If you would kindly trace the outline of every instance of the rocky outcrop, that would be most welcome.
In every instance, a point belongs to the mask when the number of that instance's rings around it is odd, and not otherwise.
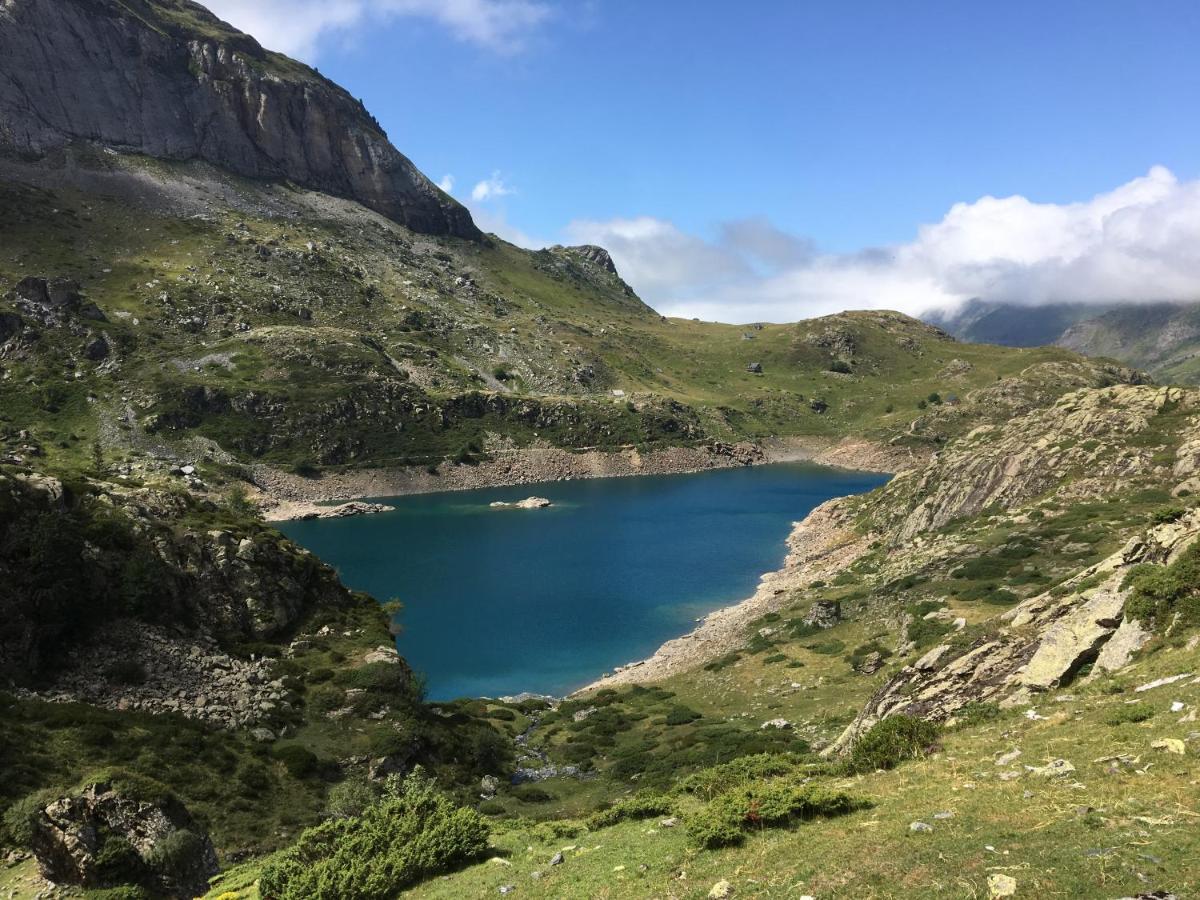
[[[0,5],[0,148],[21,155],[44,156],[81,140],[168,160],[203,160],[245,177],[285,180],[321,192],[352,199],[418,232],[480,238],[468,211],[436,187],[391,145],[381,128],[356,99],[309,68],[261,48],[254,39],[231,28],[190,0],[8,0]]]
[[[967,704],[980,702],[1027,703],[1036,695],[1068,684],[1084,666],[1092,663],[1097,670],[1114,670],[1128,664],[1131,655],[1146,642],[1148,635],[1138,622],[1123,620],[1128,590],[1123,584],[1130,568],[1140,563],[1169,564],[1200,538],[1200,512],[1193,512],[1177,522],[1157,526],[1101,562],[1080,572],[1064,585],[1065,591],[1053,590],[1028,599],[1002,615],[998,627],[984,632],[968,644],[940,644],[900,671],[876,692],[827,753],[843,751],[880,720],[897,713],[941,722],[951,718]]]
[[[33,817],[33,849],[42,875],[49,881],[92,889],[137,883],[172,897],[189,898],[207,893],[209,879],[218,873],[218,863],[212,841],[181,803],[170,798],[148,802],[126,796],[107,783],[95,783],[85,788],[80,794],[52,801]]]
[[[653,312],[638,299],[633,289],[620,276],[614,262],[606,249],[593,245],[566,246],[556,245],[538,252],[535,257],[540,268],[559,277],[578,282],[588,282],[606,288],[616,288],[626,295],[640,311],[648,313]]]
[[[539,509],[549,507],[553,505],[550,500],[542,497],[531,496],[523,500],[511,502],[499,501],[495,501],[489,504],[490,508],[503,509]]]
[[[925,469],[898,477],[872,501],[872,524],[897,545],[993,506],[1009,510],[1072,478],[1077,478],[1077,490],[1085,493],[1090,482],[1097,497],[1106,494],[1119,480],[1148,473],[1156,466],[1155,453],[1170,443],[1166,431],[1158,438],[1158,416],[1187,414],[1197,406],[1196,394],[1175,388],[1122,385],[1100,390],[1069,392],[1047,408],[1034,410],[1001,425],[981,425],[937,455]]]
[[[335,610],[360,602],[338,582],[335,572],[277,534],[257,526],[215,527],[220,518],[216,506],[167,489],[129,488],[98,482],[67,487],[56,479],[34,473],[0,474],[0,680],[27,684],[49,674],[68,647],[87,645],[88,637],[109,621],[129,619],[228,644],[268,639],[283,633],[316,605]]]
[[[833,627],[841,621],[841,605],[839,601],[820,600],[813,603],[804,618],[803,623],[808,626],[824,629]]]

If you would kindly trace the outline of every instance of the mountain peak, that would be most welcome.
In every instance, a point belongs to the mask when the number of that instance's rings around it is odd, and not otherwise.
[[[361,102],[310,68],[269,50],[188,0],[5,0],[0,15],[0,151],[40,158],[82,141],[170,160],[204,160],[243,177],[284,181],[360,203],[418,232],[478,239],[481,235],[466,209],[442,192],[394,147]]]

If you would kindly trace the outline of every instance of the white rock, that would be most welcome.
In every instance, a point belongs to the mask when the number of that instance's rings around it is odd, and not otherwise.
[[[1193,673],[1183,673],[1172,676],[1161,678],[1135,688],[1135,693],[1139,693],[1177,682],[1178,681],[1191,677]]]
[[[993,873],[988,876],[988,881],[989,897],[993,900],[999,900],[1015,896],[1017,889],[1017,883],[1015,879],[1010,876],[999,873]]]

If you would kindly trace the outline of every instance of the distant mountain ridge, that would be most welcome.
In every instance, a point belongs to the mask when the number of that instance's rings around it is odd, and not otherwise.
[[[439,189],[388,141],[387,136],[359,101],[309,67],[269,51],[189,0],[10,0],[0,5],[0,51],[5,77],[0,80],[0,150],[23,157],[45,157],[83,140],[167,160],[204,160],[240,176],[281,180],[358,202],[418,232],[476,239],[482,236],[466,209]]]
[[[965,341],[1016,347],[1056,345],[1087,355],[1112,358],[1150,373],[1157,381],[1191,384],[1200,383],[1200,304],[1159,302],[1112,304],[1080,304],[1058,303],[1038,305],[995,303],[974,299],[952,312],[933,309],[920,317]]]

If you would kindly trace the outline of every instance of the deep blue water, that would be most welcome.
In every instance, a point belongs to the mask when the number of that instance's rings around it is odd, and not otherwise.
[[[561,695],[624,663],[648,656],[664,641],[688,631],[697,617],[751,595],[761,574],[780,566],[791,525],[828,498],[870,490],[887,477],[800,464],[780,464],[683,475],[585,480],[393,498],[394,512],[354,518],[284,523],[281,530],[337,568],[348,586],[404,602],[399,650],[427,678],[430,697],[495,696],[530,691]],[[496,510],[487,505],[494,500],[517,500],[531,495],[546,496],[556,505],[540,510]]]

